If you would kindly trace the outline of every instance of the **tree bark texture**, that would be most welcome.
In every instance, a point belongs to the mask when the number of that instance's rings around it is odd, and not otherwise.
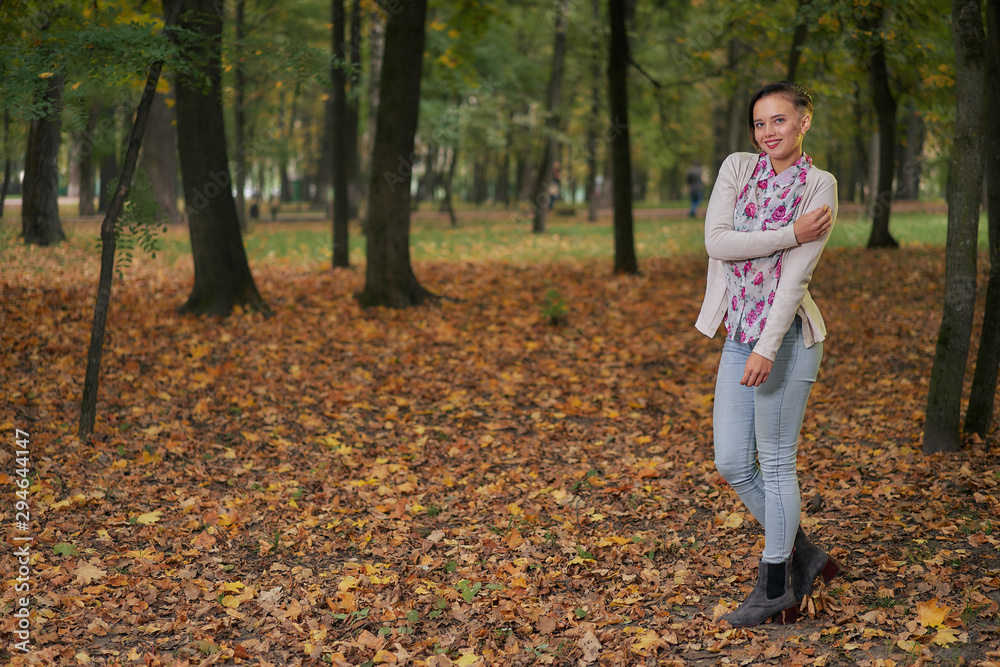
[[[349,90],[351,94],[348,100],[346,121],[347,128],[348,180],[348,215],[350,219],[358,219],[359,200],[363,197],[360,174],[359,125],[360,121],[359,92],[361,65],[361,0],[353,0],[351,9],[350,30],[350,47],[346,52],[350,66],[349,77]]]
[[[179,74],[177,84],[177,128],[183,188],[194,262],[195,277],[192,292],[180,311],[226,317],[236,305],[243,305],[265,312],[269,312],[254,283],[243,244],[228,165],[221,93],[221,63],[222,5],[212,0],[170,0],[170,4],[183,3],[180,26],[199,35],[193,58],[200,66],[198,73]]]
[[[1000,125],[990,121],[986,126],[985,151],[987,182],[987,202],[988,208],[990,273],[986,290],[985,308],[970,397],[964,428],[965,432],[986,436],[992,423],[1000,362],[1000,152]],[[988,108],[1000,109],[1000,40],[996,39],[1000,32],[1000,1],[988,0],[986,11],[986,34],[993,37],[987,41],[986,91]]]
[[[870,8],[874,14],[862,20],[861,27],[872,32],[873,43],[868,54],[868,62],[873,99],[879,128],[879,155],[877,184],[874,194],[871,212],[873,224],[867,248],[897,248],[899,243],[891,236],[889,228],[893,198],[893,179],[895,171],[895,151],[897,131],[897,103],[892,93],[885,51],[885,42],[879,33],[883,24],[884,7],[873,3]]]
[[[984,88],[986,60],[986,48],[980,0],[952,0],[952,21],[956,63],[956,87],[957,107],[948,196],[949,205],[943,313],[931,376],[923,438],[924,452],[957,451],[959,447],[961,399],[973,323],[976,289],[977,238],[983,174],[983,156],[986,115],[986,94]]]
[[[96,421],[97,399],[103,344],[109,309],[114,270],[116,244],[115,229],[116,223],[125,203],[138,161],[139,153],[161,71],[162,61],[154,61],[150,66],[147,78],[147,84],[136,112],[119,182],[109,204],[107,214],[102,222],[100,234],[102,243],[100,277],[89,346],[78,428],[78,436],[82,439],[88,439],[93,432]],[[176,22],[179,4],[166,13],[164,30],[169,30]]]
[[[545,142],[542,160],[535,178],[531,193],[531,206],[533,210],[533,233],[542,233],[546,232],[546,221],[549,208],[549,187],[552,183],[552,171],[553,163],[558,152],[557,140],[554,135],[559,126],[558,110],[560,102],[566,50],[566,39],[568,0],[556,0],[555,32],[550,76],[546,101]]]
[[[333,203],[333,238],[332,263],[334,268],[349,268],[349,204],[348,183],[350,154],[348,144],[347,78],[344,42],[345,34],[345,17],[344,0],[332,0],[332,22],[334,61],[332,69],[332,165]]]
[[[629,60],[624,0],[609,0],[611,28],[611,39],[608,75],[610,113],[614,127],[618,130],[611,143],[614,177],[613,191],[614,215],[614,273],[638,274],[638,265],[635,252],[632,204],[632,172],[629,129],[627,85],[627,71]]]
[[[65,234],[61,226],[58,207],[58,156],[61,139],[61,122],[63,75],[57,72],[50,77],[44,96],[49,112],[48,116],[31,121],[25,157],[22,202],[22,236],[25,244],[48,246],[65,240]]]
[[[152,195],[159,206],[162,220],[169,223],[176,223],[182,220],[177,204],[178,196],[178,179],[177,142],[173,108],[168,106],[166,93],[159,92],[155,95],[150,109],[140,162],[140,167],[148,178]],[[81,188],[83,180],[81,175]]]
[[[382,306],[402,308],[420,304],[432,296],[417,280],[411,267],[409,241],[410,215],[410,179],[414,160],[414,139],[418,122],[427,0],[411,0],[402,4],[400,11],[392,16],[385,29],[385,49],[379,85],[379,100],[369,190],[366,284],[358,299],[363,307]]]

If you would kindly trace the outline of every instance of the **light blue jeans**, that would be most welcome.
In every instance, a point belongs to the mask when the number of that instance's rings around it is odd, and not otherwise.
[[[716,386],[713,423],[714,431],[715,465],[765,531],[765,550],[760,560],[771,563],[785,562],[790,558],[801,512],[800,497],[796,468],[797,444],[807,402],[822,359],[822,342],[806,348],[803,341],[800,318],[796,317],[777,352],[769,378],[758,387],[747,387],[740,384],[746,362],[756,343],[739,343],[727,338],[724,344]]]

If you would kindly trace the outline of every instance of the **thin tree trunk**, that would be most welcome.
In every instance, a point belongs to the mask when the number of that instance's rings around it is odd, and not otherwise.
[[[598,162],[597,155],[598,145],[598,129],[600,122],[600,86],[602,73],[601,68],[599,29],[601,23],[600,0],[592,0],[592,15],[593,21],[591,47],[591,110],[587,136],[587,172],[585,188],[585,198],[588,205],[588,222],[596,222],[598,218],[598,198],[596,194],[596,189]]]
[[[414,157],[414,140],[418,122],[422,66],[425,36],[426,0],[412,0],[404,4],[386,25],[384,61],[379,84],[379,102],[369,190],[366,284],[359,298],[362,307],[383,306],[402,308],[420,304],[433,297],[417,280],[412,269],[409,244],[410,218],[410,178]]]
[[[26,244],[46,246],[61,242],[66,238],[60,222],[58,206],[58,156],[61,139],[61,121],[63,77],[62,73],[55,73],[49,79],[44,98],[52,111],[51,116],[31,121],[26,153],[22,197],[22,237]]]
[[[380,100],[380,83],[384,59],[385,37],[386,25],[376,20],[369,32],[369,51],[368,110],[366,126],[362,139],[363,150],[360,159],[359,185],[363,199],[370,198],[369,186],[373,177],[372,169],[374,145],[379,114]]]
[[[549,205],[548,190],[552,182],[552,166],[558,150],[555,133],[559,125],[558,109],[560,102],[566,50],[566,31],[568,4],[570,0],[556,0],[555,33],[550,77],[546,103],[545,144],[542,161],[532,189],[531,200],[534,209],[533,224],[533,232],[537,234],[546,232],[546,221]]]
[[[789,56],[789,61],[786,78],[787,82],[794,82],[797,75],[798,67],[801,55],[801,51],[808,35],[808,31],[809,21],[804,15],[805,8],[810,4],[811,0],[798,0],[798,8],[796,14],[796,24]]]
[[[458,224],[453,202],[453,189],[455,169],[457,164],[458,146],[456,145],[450,149],[450,157],[444,183],[445,194],[442,203],[442,211],[448,213],[450,224],[452,228],[457,228]]]
[[[102,244],[100,277],[89,346],[78,429],[78,437],[85,441],[93,434],[96,419],[97,399],[103,343],[110,303],[116,247],[115,227],[127,197],[138,159],[144,133],[161,71],[162,61],[156,60],[150,66],[146,85],[136,113],[120,179],[102,223],[100,233]],[[181,5],[177,3],[167,11],[164,30],[168,30],[175,24]]]
[[[177,75],[177,132],[186,210],[188,217],[195,275],[192,293],[179,311],[227,317],[235,306],[242,305],[268,313],[269,309],[256,288],[247,260],[231,187],[222,104],[221,65],[222,5],[214,0],[169,0],[170,7],[179,2],[183,4],[182,27],[197,36],[192,55],[200,66],[199,71]]]
[[[234,163],[235,179],[235,204],[241,230],[246,231],[247,227],[247,210],[244,191],[246,183],[247,165],[245,130],[245,107],[246,85],[245,67],[243,61],[243,49],[245,34],[245,10],[246,0],[237,0],[236,4],[234,53],[235,57],[234,120],[235,157]]]
[[[622,130],[611,142],[614,176],[614,238],[615,244],[614,273],[638,274],[638,266],[634,244],[632,201],[632,177],[628,111],[627,72],[629,57],[626,29],[624,0],[609,0],[611,28],[611,40],[608,73],[610,110],[613,124]]]
[[[347,109],[348,190],[348,215],[350,219],[358,219],[359,202],[362,196],[360,174],[359,129],[360,116],[358,88],[360,80],[361,60],[361,4],[360,0],[352,0],[350,30],[351,48],[346,50],[351,67],[349,75],[349,89],[351,93]]]
[[[987,435],[993,419],[996,390],[1000,371],[1000,232],[1000,134],[1000,125],[992,121],[986,124],[985,134],[989,239],[991,269],[986,290],[985,309],[969,403],[964,427],[965,433],[976,433],[983,437]],[[985,87],[987,98],[987,108],[1000,109],[1000,41],[994,37],[1000,34],[1000,2],[988,0],[986,11],[986,35],[995,36],[987,41],[987,78]]]
[[[924,136],[926,131],[925,123],[911,102],[905,110],[905,125],[903,141],[899,146],[899,156],[897,170],[895,199],[900,200],[906,200],[915,201],[919,199],[920,182],[922,169]]]
[[[952,0],[952,21],[956,62],[956,90],[957,108],[948,193],[949,207],[943,311],[930,383],[923,437],[924,452],[957,451],[959,447],[961,399],[974,316],[976,287],[977,239],[983,175],[983,156],[986,119],[986,96],[985,89],[986,48],[980,0]]]
[[[9,137],[10,133],[10,118],[9,111],[5,109],[4,113],[3,126],[4,130],[3,143],[4,169],[2,181],[0,184],[0,219],[3,218],[6,197],[9,190],[12,167],[12,161]]]
[[[95,184],[94,163],[93,157],[95,137],[98,125],[99,106],[95,104],[91,106],[84,135],[77,144],[76,155],[78,162],[80,191],[79,196],[79,216],[90,216],[95,214],[94,197]]]
[[[882,29],[884,9],[880,5],[874,4],[870,7],[876,14],[861,22],[861,27],[872,32],[875,42],[870,51],[868,61],[873,98],[879,129],[879,150],[878,177],[871,210],[873,222],[867,248],[897,248],[899,243],[891,236],[889,228],[893,198],[893,179],[895,171],[895,151],[897,131],[897,103],[892,93],[885,52],[885,42],[878,32]]]
[[[344,0],[332,0],[332,11],[334,64],[332,70],[333,98],[332,121],[332,138],[333,158],[332,171],[334,196],[333,205],[333,256],[332,260],[334,268],[345,268],[350,266],[349,257],[348,177],[349,167],[346,89],[345,54],[344,44],[345,30],[345,19]]]

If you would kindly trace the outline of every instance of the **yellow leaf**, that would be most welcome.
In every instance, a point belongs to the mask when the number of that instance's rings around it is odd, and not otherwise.
[[[917,602],[917,607],[918,619],[922,626],[943,628],[943,623],[951,609],[950,607],[939,607],[937,598],[934,598],[927,602]]]
[[[728,515],[724,522],[724,526],[727,528],[736,528],[742,525],[744,520],[741,514],[735,512]]]
[[[50,78],[54,75],[53,74],[52,72],[47,72],[39,74],[39,78]]]
[[[236,596],[228,595],[223,598],[222,602],[223,606],[235,609],[239,607],[240,601]]]
[[[474,664],[481,659],[473,653],[468,653],[462,655],[452,663],[456,665],[466,666]]]
[[[933,643],[946,647],[953,643],[961,642],[961,640],[957,631],[951,628],[940,628],[933,639]]]
[[[646,630],[630,648],[631,651],[640,655],[647,655],[650,650],[663,646],[664,642],[661,640],[656,632],[652,630]]]
[[[241,590],[245,585],[241,582],[225,582],[220,585],[220,590],[228,592],[237,592]]]
[[[460,36],[460,32],[457,30],[453,29],[448,32],[448,36],[454,39],[454,38],[458,38]]]
[[[161,511],[155,511],[143,514],[137,517],[136,521],[141,524],[146,525],[157,523],[160,519],[161,515]]]
[[[508,510],[512,516],[523,516],[524,512],[522,508],[520,508],[516,503],[512,503],[507,506]]]

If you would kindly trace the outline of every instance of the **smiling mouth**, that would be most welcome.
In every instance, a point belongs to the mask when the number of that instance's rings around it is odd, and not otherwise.
[[[773,149],[780,143],[780,139],[778,140],[770,141],[766,141],[764,142],[765,144],[769,149]]]

